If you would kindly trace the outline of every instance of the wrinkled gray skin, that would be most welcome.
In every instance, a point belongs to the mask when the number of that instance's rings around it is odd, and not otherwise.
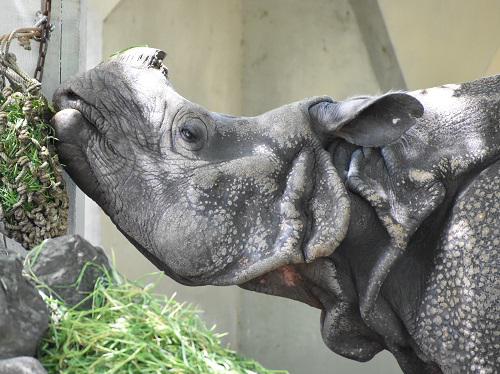
[[[62,161],[77,184],[105,210],[118,227],[140,251],[168,275],[186,285],[239,285],[246,289],[295,299],[322,309],[321,332],[327,346],[340,355],[364,362],[385,348],[393,353],[405,373],[494,373],[500,366],[498,249],[500,245],[500,162],[500,76],[410,93],[390,93],[376,97],[358,97],[340,103],[323,96],[286,105],[256,117],[235,117],[208,111],[178,95],[168,81],[166,68],[160,63],[165,54],[155,49],[135,48],[64,84],[54,96],[60,112],[54,118]]]

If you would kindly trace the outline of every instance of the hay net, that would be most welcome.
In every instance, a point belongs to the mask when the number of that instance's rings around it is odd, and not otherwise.
[[[68,199],[62,175],[62,169],[54,149],[54,132],[48,123],[53,110],[41,94],[41,84],[23,71],[17,64],[15,55],[8,51],[9,41],[1,40],[0,46],[0,232],[19,242],[27,249],[31,249],[46,239],[66,234],[68,223]]]

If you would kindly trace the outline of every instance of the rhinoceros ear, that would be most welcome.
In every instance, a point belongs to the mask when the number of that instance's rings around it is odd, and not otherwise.
[[[415,98],[405,93],[393,92],[377,97],[356,97],[340,102],[323,101],[310,107],[309,112],[314,122],[315,130],[323,136],[330,137],[341,137],[353,144],[361,146],[372,147],[380,146],[394,142],[415,123],[415,119],[422,116],[424,109],[421,103]]]

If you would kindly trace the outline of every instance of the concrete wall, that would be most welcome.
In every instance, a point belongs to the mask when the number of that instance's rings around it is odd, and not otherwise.
[[[359,93],[376,93],[391,87],[391,82],[405,81],[409,88],[426,87],[448,82],[456,82],[500,72],[500,3],[495,0],[470,1],[466,0],[369,1],[369,12],[363,1],[351,0],[167,0],[87,0],[101,16],[110,12],[102,27],[104,57],[129,46],[146,44],[165,49],[168,53],[167,62],[174,85],[182,95],[212,110],[236,114],[253,115],[282,104],[308,96],[328,94],[340,99]],[[393,358],[387,353],[378,354],[370,363],[362,364],[344,359],[330,352],[322,343],[319,332],[319,311],[293,301],[252,293],[235,288],[187,288],[163,278],[158,289],[167,294],[177,291],[177,299],[193,302],[205,311],[205,320],[229,333],[227,340],[232,347],[270,367],[288,369],[293,373],[400,373]],[[104,214],[97,222],[101,222],[101,243],[105,248],[114,250],[118,269],[134,279],[155,270],[121,235]],[[92,58],[100,56],[100,19],[94,17],[92,32],[97,41],[88,43],[97,54]],[[388,48],[396,54],[389,63],[383,63]],[[380,41],[383,33],[391,37]],[[381,20],[373,20],[379,13]]]
[[[242,38],[243,56],[243,99],[242,108],[245,115],[257,114],[283,104],[310,96],[326,94],[341,98],[361,92],[377,92],[379,88],[375,77],[352,10],[346,0],[318,0],[312,1],[290,0],[255,0],[243,2],[243,34]]]
[[[461,82],[475,79],[487,74],[488,69],[500,45],[500,0],[478,0],[474,1],[462,0],[398,0],[378,0],[407,84],[410,89],[424,88],[452,82]],[[496,73],[500,73],[497,68]]]
[[[491,61],[486,71],[486,75],[490,75],[499,74],[500,72],[500,46],[497,51]]]

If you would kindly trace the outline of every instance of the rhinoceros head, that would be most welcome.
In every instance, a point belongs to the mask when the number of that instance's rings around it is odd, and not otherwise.
[[[237,117],[211,112],[179,95],[169,82],[166,68],[162,63],[164,52],[150,48],[133,48],[64,84],[56,93],[54,101],[60,111],[54,118],[60,156],[68,172],[82,190],[98,203],[133,244],[158,267],[179,282],[190,285],[240,285],[293,264],[305,264],[332,254],[347,233],[349,218],[349,198],[342,179],[327,150],[333,139],[341,137],[358,146],[366,146],[389,143],[398,137],[411,125],[398,110],[403,106],[405,114],[417,101],[406,94],[394,93],[374,98],[362,97],[339,103],[325,97],[311,98],[283,106],[255,117]],[[380,121],[384,115],[382,108],[402,121]],[[293,272],[282,271],[282,275],[293,283]]]

